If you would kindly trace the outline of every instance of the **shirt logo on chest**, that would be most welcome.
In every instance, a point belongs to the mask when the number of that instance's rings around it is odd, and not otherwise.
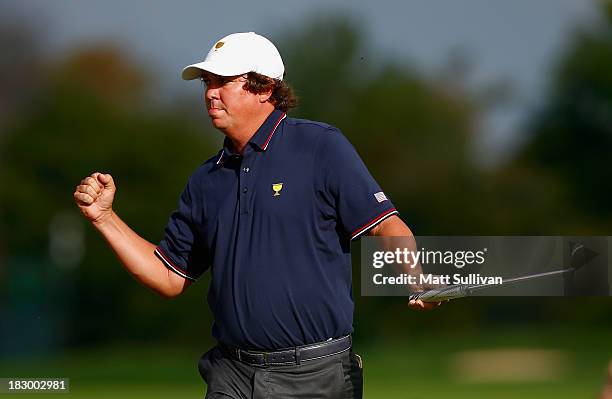
[[[272,190],[274,191],[274,195],[272,196],[280,196],[280,191],[281,191],[283,187],[283,183],[282,182],[280,183],[276,183],[272,184]]]

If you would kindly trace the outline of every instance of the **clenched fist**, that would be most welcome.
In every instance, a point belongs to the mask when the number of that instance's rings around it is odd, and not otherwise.
[[[75,190],[73,197],[82,214],[91,222],[100,222],[112,214],[112,205],[116,189],[114,182],[110,174],[103,174],[96,172],[82,180]]]

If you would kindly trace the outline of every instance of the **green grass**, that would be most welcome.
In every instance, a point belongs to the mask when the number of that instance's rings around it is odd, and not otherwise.
[[[365,398],[483,398],[556,399],[595,398],[604,381],[606,365],[612,356],[612,335],[609,331],[585,329],[561,329],[484,330],[477,333],[395,338],[356,346],[364,360]],[[33,359],[0,363],[0,377],[70,377],[70,393],[49,395],[76,398],[203,398],[205,388],[197,371],[197,360],[201,353],[193,349],[132,347],[125,348],[118,347],[72,352],[45,359]],[[555,379],[527,382],[471,383],[461,382],[451,370],[450,361],[456,353],[467,350],[499,349],[522,348],[557,350],[563,352],[567,361],[565,373]],[[41,394],[1,394],[0,399],[12,397],[22,398],[41,397]]]

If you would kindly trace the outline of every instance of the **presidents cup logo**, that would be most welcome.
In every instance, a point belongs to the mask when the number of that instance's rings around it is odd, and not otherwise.
[[[276,183],[272,185],[272,190],[274,191],[274,195],[272,196],[280,196],[280,191],[281,191],[283,187],[283,183]]]

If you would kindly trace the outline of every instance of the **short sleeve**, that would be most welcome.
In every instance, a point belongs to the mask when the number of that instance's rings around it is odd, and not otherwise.
[[[200,218],[194,218],[194,214],[201,214],[196,207],[203,202],[198,200],[197,189],[190,180],[179,198],[179,206],[171,215],[164,231],[164,237],[156,248],[155,253],[165,266],[177,274],[191,281],[195,281],[208,267],[207,263],[207,250],[201,237],[200,230],[196,221]]]
[[[319,163],[319,171],[322,175],[320,179],[323,183],[325,193],[332,201],[335,207],[336,214],[346,234],[353,240],[359,237],[387,218],[398,213],[391,201],[371,175],[355,149],[346,138],[338,129],[330,128],[320,140],[317,149],[317,159]]]

